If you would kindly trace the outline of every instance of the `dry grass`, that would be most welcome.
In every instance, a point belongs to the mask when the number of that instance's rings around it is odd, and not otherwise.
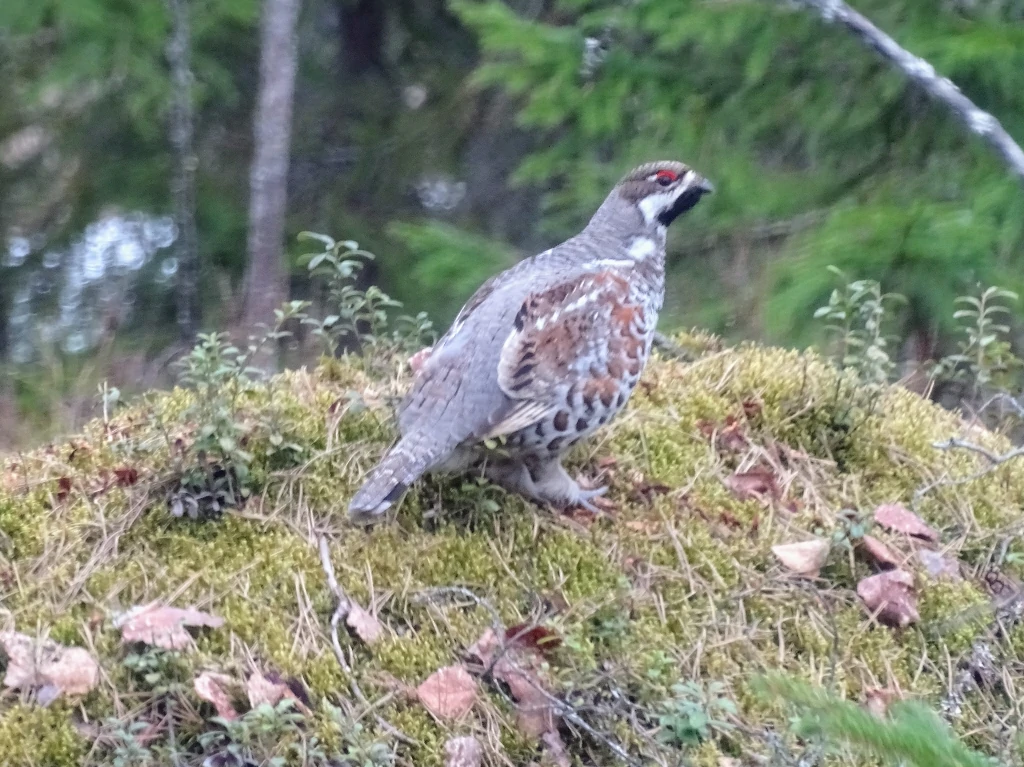
[[[993,567],[1006,578],[1020,575],[1024,553],[1019,538],[1024,468],[1011,461],[972,483],[955,483],[985,465],[977,454],[935,450],[932,443],[962,436],[999,453],[1009,447],[994,435],[972,433],[959,419],[900,389],[876,394],[858,389],[811,355],[751,347],[707,352],[694,362],[654,361],[628,411],[574,459],[574,468],[610,483],[617,510],[604,519],[557,515],[464,478],[427,479],[403,502],[396,519],[369,532],[348,526],[343,511],[353,489],[391,437],[388,402],[406,383],[398,373],[382,381],[345,362],[279,377],[271,392],[245,399],[243,417],[269,412],[306,451],[290,466],[273,457],[258,425],[248,437],[256,495],[244,506],[208,523],[173,519],[165,508],[176,467],[175,439],[189,440],[196,424],[180,423],[190,395],[180,391],[152,397],[67,441],[8,460],[0,496],[0,582],[4,625],[91,649],[102,662],[102,684],[86,698],[38,710],[28,693],[5,692],[0,700],[0,749],[14,765],[109,764],[120,735],[107,720],[148,722],[146,745],[157,763],[199,764],[205,758],[197,736],[217,727],[190,685],[195,673],[215,669],[241,680],[254,670],[294,680],[310,701],[306,725],[280,736],[279,746],[315,735],[338,750],[379,741],[392,746],[399,764],[441,765],[448,737],[473,734],[484,746],[487,765],[519,765],[539,758],[540,744],[517,730],[514,704],[501,685],[486,683],[470,716],[455,724],[435,720],[408,693],[437,668],[464,662],[467,649],[491,626],[544,625],[561,640],[546,662],[544,689],[564,724],[562,738],[577,764],[609,764],[869,764],[841,750],[827,755],[787,733],[785,708],[753,696],[748,681],[760,671],[781,669],[859,701],[877,687],[928,701],[973,745],[1019,765],[1016,737],[1024,710],[1019,681],[1024,641],[1013,598],[995,607],[986,588]],[[939,479],[939,486],[918,498],[918,512],[942,534],[942,548],[963,562],[964,581],[932,581],[914,565],[922,621],[901,631],[879,625],[860,604],[854,587],[872,569],[839,541],[816,579],[787,575],[771,554],[771,545],[837,533],[843,508],[865,516],[878,502],[911,502],[917,489]],[[226,626],[199,636],[193,652],[159,660],[166,684],[151,685],[130,670],[111,617],[120,610],[154,600],[224,616]],[[739,712],[697,744],[681,748],[663,739],[658,718],[674,701],[673,683],[720,681]],[[371,649],[344,630],[341,599],[353,599],[379,618],[386,638]],[[770,479],[764,491],[738,497],[733,477],[751,471]],[[365,728],[354,736],[335,727],[324,701]],[[119,485],[112,470],[126,466],[138,471],[138,482]],[[327,578],[319,542],[326,544],[337,582]],[[908,548],[898,537],[873,531],[895,549]],[[680,339],[689,350],[701,340]]]

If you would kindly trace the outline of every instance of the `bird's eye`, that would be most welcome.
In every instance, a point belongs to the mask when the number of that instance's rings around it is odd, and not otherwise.
[[[660,170],[655,175],[655,179],[658,184],[662,186],[668,186],[677,180],[678,176],[675,172],[668,170]]]

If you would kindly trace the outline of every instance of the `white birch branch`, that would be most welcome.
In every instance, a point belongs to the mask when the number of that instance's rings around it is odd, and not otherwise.
[[[839,23],[858,37],[861,41],[895,66],[933,98],[945,105],[971,132],[984,139],[1001,157],[1011,172],[1024,182],[1024,151],[994,116],[977,107],[951,80],[938,74],[931,64],[901,47],[895,40],[841,0],[792,0],[798,5],[814,10],[828,23]]]

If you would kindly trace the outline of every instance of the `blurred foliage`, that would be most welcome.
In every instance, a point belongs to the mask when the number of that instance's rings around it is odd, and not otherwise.
[[[894,315],[891,334],[914,343],[888,349],[893,360],[956,353],[959,328],[948,307],[978,284],[1024,289],[1017,264],[1024,248],[1024,193],[986,146],[850,35],[791,5],[764,0],[712,3],[681,0],[307,0],[303,6],[289,193],[288,246],[295,300],[326,300],[304,266],[292,235],[304,230],[343,231],[379,256],[358,275],[359,291],[374,283],[413,312],[427,311],[441,330],[485,277],[576,232],[626,168],[657,157],[683,158],[714,180],[719,192],[673,228],[663,328],[698,324],[721,334],[806,345],[823,339],[812,312],[828,302],[834,284],[829,265],[907,299]],[[28,304],[36,323],[33,348],[57,343],[46,323],[68,320],[63,298],[70,280],[69,253],[87,225],[113,215],[166,215],[170,210],[168,12],[165,3],[118,0],[44,0],[38,3],[0,3],[0,232],[29,244],[16,260],[0,253],[0,362],[11,354],[9,319]],[[191,12],[198,168],[198,217],[205,327],[223,328],[235,314],[244,260],[253,99],[257,84],[259,0],[192,0]],[[1024,4],[1023,0],[863,1],[855,6],[912,51],[924,57],[1024,141]],[[166,249],[121,280],[114,359],[127,347],[153,356],[173,338],[173,277]]]
[[[537,18],[526,18],[497,1],[454,0],[461,18],[478,33],[485,54],[475,82],[505,89],[521,99],[520,122],[551,137],[519,167],[518,180],[552,186],[545,198],[546,222],[555,237],[578,227],[626,165],[659,156],[684,158],[718,183],[714,202],[688,215],[672,260],[677,281],[701,270],[699,242],[708,235],[726,235],[733,263],[753,250],[769,261],[758,308],[762,320],[739,319],[741,330],[762,327],[771,337],[807,343],[810,315],[831,292],[831,263],[855,277],[874,279],[909,299],[902,318],[904,333],[925,328],[954,329],[941,309],[977,280],[1014,287],[1021,281],[1015,265],[1024,241],[1024,195],[990,151],[844,30],[826,26],[815,15],[773,2],[712,3],[668,0],[560,0]],[[857,8],[952,79],[981,106],[997,115],[1013,136],[1024,137],[1024,7],[1019,3],[944,3],[904,0],[857,3]],[[775,247],[758,240],[758,230],[814,212],[821,221]]]

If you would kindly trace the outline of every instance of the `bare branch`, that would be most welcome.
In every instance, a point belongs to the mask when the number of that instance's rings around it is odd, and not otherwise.
[[[931,96],[942,103],[973,133],[981,137],[995,149],[1011,172],[1024,182],[1024,151],[1003,127],[995,117],[976,106],[952,81],[936,72],[933,66],[923,59],[909,52],[865,17],[840,0],[794,0],[796,4],[815,10],[827,23],[839,23],[857,36],[860,40],[898,68],[911,80]]]
[[[351,607],[351,601],[339,585],[331,559],[326,537],[320,536],[318,546],[321,563],[325,574],[328,586],[336,600],[336,606],[330,621],[332,647],[337,660],[348,680],[352,693],[365,708],[363,713],[372,713],[379,726],[395,738],[408,745],[419,745],[418,741],[408,736],[381,716],[375,712],[376,705],[370,702],[357,682],[350,663],[340,643],[339,636],[339,625],[347,617]]]
[[[605,746],[620,760],[631,767],[640,767],[640,763],[631,757],[622,745],[609,735],[599,731],[584,720],[573,706],[548,692],[526,671],[519,666],[508,653],[511,648],[510,644],[502,641],[498,651],[484,672],[484,676],[490,674],[499,659],[503,659],[513,668],[522,674],[522,679],[540,694],[551,706],[554,711],[567,722],[577,727]],[[439,598],[462,597],[470,600],[490,614],[492,621],[492,627],[497,637],[503,641],[506,636],[506,630],[497,610],[489,601],[465,587],[437,587],[420,591],[413,597],[417,601],[431,602]]]
[[[933,443],[933,447],[940,450],[964,449],[981,455],[987,459],[994,467],[1021,456],[1024,456],[1024,447],[1019,447],[1003,454],[998,454],[982,446],[957,438],[951,438],[946,441]]]
[[[916,509],[917,505],[922,497],[938,487],[954,487],[972,482],[989,474],[1008,461],[1024,456],[1024,447],[1019,447],[1002,454],[998,454],[980,445],[957,438],[951,438],[946,441],[933,443],[934,448],[945,451],[959,449],[970,451],[982,456],[988,461],[988,465],[981,469],[966,476],[953,479],[939,479],[918,488],[915,492],[912,500],[911,507]]]

